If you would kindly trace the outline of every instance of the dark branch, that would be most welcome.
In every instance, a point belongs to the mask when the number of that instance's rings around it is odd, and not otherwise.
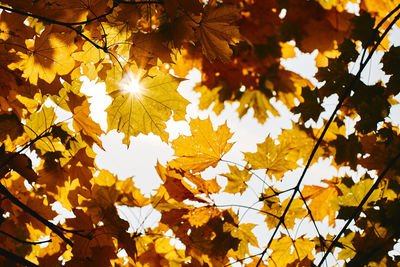
[[[38,245],[46,243],[50,243],[52,241],[51,239],[47,240],[39,241],[28,241],[17,238],[15,236],[11,235],[8,233],[0,230],[0,234],[2,234],[8,236],[8,237],[13,239],[18,242],[25,244],[34,245]]]
[[[337,105],[331,115],[315,145],[309,157],[306,165],[291,197],[287,206],[286,207],[282,216],[284,219],[290,207],[298,192],[300,192],[300,186],[303,180],[320,145],[324,137],[335,117],[337,113],[342,106],[344,102],[350,94],[353,89],[354,91],[357,81],[359,80],[364,69],[385,37],[393,26],[400,18],[400,14],[398,14],[385,30],[385,31],[377,41],[365,61],[360,63],[360,69],[354,77],[351,82],[346,88],[343,95],[341,96]],[[284,220],[280,220],[271,237],[267,245],[263,251],[259,260],[256,266],[258,267],[262,261],[263,256],[264,256],[271,244],[283,221]],[[400,5],[398,5],[394,10],[400,9]],[[390,19],[387,15],[383,20]],[[376,26],[373,30],[373,32],[377,32]],[[326,257],[329,252],[329,249],[324,256]],[[380,26],[384,23],[379,23]],[[324,261],[322,259],[321,263]]]
[[[39,266],[21,257],[3,249],[4,248],[0,248],[0,255],[4,256],[6,258],[11,260],[24,266],[31,267],[39,267]]]
[[[18,242],[26,244],[34,245],[38,245],[40,244],[52,242],[52,240],[51,239],[42,241],[35,241],[37,242],[31,241],[22,240],[20,239],[15,237],[8,233],[1,230],[0,229],[0,233],[5,235],[9,237]]]
[[[321,266],[325,260],[328,254],[332,251],[333,247],[337,244],[339,239],[353,220],[357,215],[361,212],[364,205],[373,192],[378,186],[381,181],[384,177],[389,169],[393,166],[400,157],[400,153],[399,153],[392,159],[381,174],[374,183],[370,189],[356,208],[341,230],[332,242],[325,253],[318,266]]]
[[[68,244],[73,247],[73,245],[72,241],[65,237],[63,233],[57,228],[58,227],[41,216],[36,212],[24,204],[18,199],[10,193],[6,187],[1,183],[0,184],[0,193],[4,195],[6,197],[13,203],[24,211],[28,213],[45,225],[48,227]]]

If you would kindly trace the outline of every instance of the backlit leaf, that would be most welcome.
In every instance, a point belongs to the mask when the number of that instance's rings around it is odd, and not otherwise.
[[[172,142],[172,146],[175,151],[175,155],[177,158],[171,161],[170,164],[174,168],[186,170],[190,170],[195,173],[202,171],[211,166],[216,167],[218,163],[222,158],[231,148],[233,144],[228,142],[233,135],[230,131],[226,124],[220,125],[216,131],[214,132],[210,119],[201,120],[199,119],[193,119],[190,123],[190,125],[192,136],[186,136],[182,135]]]
[[[233,166],[229,165],[230,172],[222,175],[228,179],[228,183],[224,191],[224,192],[233,193],[238,193],[242,194],[247,188],[247,186],[246,182],[250,180],[251,174],[246,169],[240,170],[239,170],[237,166],[233,165]]]
[[[38,78],[42,79],[48,83],[50,83],[55,79],[56,75],[63,75],[68,73],[73,69],[75,62],[71,56],[72,52],[76,50],[76,46],[72,42],[74,35],[72,34],[56,33],[51,33],[51,29],[47,28],[41,35],[33,40],[26,40],[25,44],[27,49],[30,53],[26,54],[21,52],[17,52],[17,55],[22,59],[18,62],[10,64],[9,68],[13,70],[16,69],[23,71],[22,77],[29,79],[30,82],[35,85],[38,83]]]
[[[257,152],[253,153],[248,152],[244,153],[246,161],[251,164],[251,168],[258,169],[266,169],[268,174],[269,173],[273,174],[277,179],[281,179],[286,171],[294,169],[298,167],[297,163],[293,160],[287,157],[295,148],[295,144],[275,144],[273,138],[267,137],[264,142],[257,145]]]
[[[168,134],[165,130],[166,126],[165,122],[169,120],[172,114],[175,120],[183,120],[188,101],[181,96],[176,90],[181,80],[170,75],[166,74],[161,74],[152,78],[146,77],[140,81],[141,91],[138,93],[133,93],[121,90],[119,94],[107,109],[108,131],[115,129],[125,134],[123,142],[129,146],[131,136],[136,136],[142,133],[144,134],[153,133],[160,136],[163,141],[168,141]]]

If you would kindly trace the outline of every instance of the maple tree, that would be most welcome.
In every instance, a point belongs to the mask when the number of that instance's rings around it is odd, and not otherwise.
[[[0,261],[2,266],[84,266],[226,266],[234,264],[253,266],[305,266],[344,263],[349,266],[398,266],[399,254],[391,254],[400,236],[400,160],[400,132],[390,113],[400,89],[400,49],[389,41],[389,33],[395,25],[400,26],[400,5],[390,0],[230,0],[218,1],[182,0],[144,1],[122,0],[41,0],[35,1],[5,0],[0,2],[0,180],[0,237]],[[89,96],[82,92],[82,76],[104,85],[112,103],[106,108],[108,132],[117,131],[124,135],[122,142],[129,148],[131,136],[155,134],[175,151],[174,157],[164,165],[158,162],[155,168],[161,181],[159,186],[151,195],[145,195],[135,185],[135,177],[123,180],[96,165],[94,147],[103,148],[101,136],[105,133],[91,115]],[[235,144],[232,140],[233,132],[227,124],[213,125],[210,119],[187,119],[186,109],[189,103],[176,89],[193,67],[201,71],[201,80],[193,89],[201,94],[199,107],[220,114],[227,103],[237,103],[237,116],[252,114],[260,124],[281,113],[274,103],[281,103],[293,113],[292,128],[283,130],[276,139],[268,135],[255,152],[243,151],[243,164],[223,159]],[[316,52],[317,80],[319,84],[285,68],[280,62],[293,57],[300,52]],[[132,231],[129,222],[120,216],[118,208],[122,207],[148,209],[161,214],[153,227]],[[321,159],[328,159],[337,170],[348,167],[348,173],[336,177],[321,177],[319,185],[304,185],[307,171]],[[362,73],[377,51],[383,54],[380,63],[388,79],[371,84],[360,78]],[[189,122],[191,134],[171,140],[166,130],[169,119]],[[225,195],[238,199],[252,190],[256,207],[245,204],[217,205],[214,196]],[[56,202],[75,216],[57,224],[53,220],[58,214],[52,207]],[[238,212],[256,211],[263,219],[256,223],[244,222]],[[337,96],[337,102],[329,118],[320,115],[328,110],[325,104],[330,96]],[[216,173],[214,179],[204,178],[205,171],[223,164],[228,172]],[[303,171],[292,186],[286,186],[284,181],[296,169]],[[300,236],[296,234],[303,220],[309,222],[312,232]],[[27,151],[35,152],[39,161],[38,167],[33,165]],[[58,120],[57,109],[69,114],[68,119]],[[266,243],[253,230],[262,227]],[[252,180],[260,186],[255,191],[249,185]],[[361,179],[350,171],[362,172]],[[355,122],[354,128],[348,123],[349,119]]]

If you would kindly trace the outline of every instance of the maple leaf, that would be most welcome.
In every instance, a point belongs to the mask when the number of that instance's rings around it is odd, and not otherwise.
[[[250,223],[246,223],[244,224],[240,224],[239,227],[236,227],[231,224],[225,224],[224,227],[224,231],[231,232],[232,237],[238,238],[240,241],[238,248],[237,257],[240,258],[244,258],[246,254],[249,254],[249,244],[258,247],[258,242],[256,236],[253,234],[252,229],[257,225]]]
[[[202,226],[208,223],[210,219],[214,218],[212,217],[217,217],[221,215],[220,211],[214,207],[201,207],[199,208],[195,208],[183,216],[182,215],[182,219],[187,219],[190,224],[191,225],[197,228],[198,227]]]
[[[19,119],[15,113],[10,113],[12,114],[0,114],[0,141],[4,141],[7,137],[8,135],[11,139],[15,139],[23,133],[23,128],[21,123]]]
[[[384,54],[384,55],[382,59],[383,65],[382,69],[387,75],[391,75],[389,81],[386,85],[387,86],[386,90],[388,90],[391,94],[396,95],[398,94],[400,86],[400,78],[396,75],[394,74],[398,73],[398,66],[396,63],[399,61],[400,57],[400,47],[398,47],[392,46],[388,52]]]
[[[269,101],[265,95],[261,91],[257,90],[251,90],[253,91],[246,90],[242,96],[240,100],[240,105],[237,110],[240,118],[246,114],[251,107],[254,111],[254,116],[260,123],[264,123],[268,117],[268,111],[272,113],[272,115],[277,116],[279,115],[278,111],[275,108]]]
[[[73,43],[74,34],[52,33],[51,28],[47,28],[41,35],[33,40],[25,40],[27,50],[31,53],[27,54],[20,52],[17,53],[21,60],[17,62],[13,63],[8,66],[11,70],[19,69],[23,72],[22,77],[28,79],[32,84],[37,85],[39,77],[48,83],[52,83],[57,74],[62,75],[69,73],[74,68],[75,62],[71,55],[77,48]]]
[[[153,66],[157,64],[157,58],[161,59],[165,63],[169,62],[170,64],[172,61],[171,54],[171,50],[167,46],[163,44],[162,36],[158,33],[151,33],[147,34],[141,33],[136,33],[133,37],[133,44],[130,48],[130,52],[135,61],[140,67],[147,68],[150,66]]]
[[[202,202],[203,200],[194,196],[196,192],[197,194],[197,190],[195,190],[187,183],[183,180],[183,176],[179,173],[172,169],[163,167],[161,164],[157,163],[156,169],[158,174],[165,184],[161,185],[166,189],[166,193],[168,194],[168,198],[172,198],[180,202],[186,199],[192,200],[196,200]]]
[[[27,134],[32,140],[43,134],[51,129],[57,117],[54,111],[54,108],[50,107],[43,106],[40,111],[32,114],[26,121],[24,128]],[[58,148],[60,150],[64,150],[61,144],[60,144],[51,136],[46,136],[48,137],[40,138],[34,145],[35,147],[44,153],[49,152],[54,152],[54,148]]]
[[[101,140],[99,138],[100,135],[104,133],[101,129],[99,125],[99,124],[96,123],[89,117],[90,113],[89,107],[90,105],[89,103],[86,99],[82,104],[82,105],[74,108],[73,113],[73,126],[76,131],[80,132],[80,131],[85,135],[93,139],[96,144],[103,149]]]
[[[178,157],[170,162],[170,166],[177,169],[189,170],[193,172],[193,173],[200,172],[211,166],[216,167],[218,163],[222,158],[231,148],[233,144],[227,141],[233,136],[226,124],[220,125],[216,131],[214,132],[210,119],[201,120],[199,119],[193,119],[190,123],[190,125],[192,136],[184,136],[182,135],[172,142],[172,146],[175,151],[175,156]]]
[[[292,240],[288,235],[284,235],[272,243],[270,247],[273,251],[271,255],[270,254],[270,259],[271,263],[274,263],[279,266],[286,266],[291,263],[297,260],[302,260],[307,257],[309,259],[315,259],[311,252],[315,245],[312,241],[307,238],[302,237]]]
[[[205,193],[209,198],[210,194],[217,193],[219,192],[221,188],[217,182],[216,178],[208,180],[203,179],[200,174],[193,174],[189,171],[185,171],[184,174],[185,178],[186,178],[195,185],[197,189],[200,193]]]
[[[320,115],[324,110],[319,100],[317,90],[313,90],[313,92],[309,87],[305,87],[303,88],[302,89],[302,96],[304,100],[304,101],[294,108],[291,111],[295,113],[301,113],[301,117],[304,122],[307,122],[310,118],[314,120],[314,122],[317,122]]]
[[[306,200],[311,199],[310,203],[308,205],[312,213],[314,219],[318,221],[322,221],[327,215],[329,224],[333,226],[336,224],[335,219],[336,211],[334,207],[331,203],[332,200],[338,197],[341,192],[335,185],[329,182],[323,181],[328,184],[328,187],[323,187],[312,185],[314,186],[304,186],[303,191],[302,189],[302,194]]]
[[[338,135],[336,140],[332,141],[331,143],[336,149],[335,160],[337,164],[348,163],[351,168],[356,169],[356,167],[358,159],[358,153],[362,152],[362,146],[358,140],[358,139],[354,133],[346,138],[340,135]]]
[[[348,186],[345,184],[338,184],[337,188],[341,191],[341,195],[334,199],[333,204],[348,207],[356,207],[361,201],[365,195],[371,188],[374,182],[375,181],[367,176],[354,185]],[[377,201],[380,197],[380,190],[375,190],[368,199],[366,205],[371,202]]]
[[[126,134],[122,141],[129,146],[130,142],[130,136],[138,136],[140,133],[147,134],[151,132],[160,136],[163,141],[168,141],[168,134],[165,130],[166,126],[165,122],[169,120],[172,114],[175,120],[183,120],[187,105],[189,102],[179,94],[176,90],[181,80],[170,75],[166,74],[161,74],[152,78],[146,77],[140,81],[141,90],[138,94],[119,90],[117,96],[106,110],[107,111],[108,131],[115,129]]]
[[[270,229],[271,229],[277,226],[279,222],[279,218],[283,215],[285,209],[290,199],[285,199],[282,204],[278,203],[274,203],[270,204],[267,199],[263,207],[260,212],[261,213],[267,214],[265,221]],[[303,202],[299,199],[294,199],[284,219],[284,224],[286,228],[291,229],[294,227],[296,219],[300,219],[304,218],[307,214],[306,210],[303,207]]]
[[[247,169],[239,170],[237,166],[233,164],[233,166],[229,165],[229,168],[230,172],[222,175],[228,179],[228,183],[224,191],[224,192],[233,193],[238,193],[242,194],[247,188],[247,184],[245,183],[251,178],[251,174]]]
[[[286,171],[295,169],[298,165],[295,161],[287,156],[295,149],[295,144],[280,144],[276,145],[273,139],[268,136],[263,143],[257,144],[257,152],[253,153],[249,152],[244,153],[246,161],[251,164],[251,168],[256,169],[266,169],[268,173],[275,175],[276,179],[281,179]]]
[[[205,10],[198,27],[195,31],[195,35],[202,45],[203,52],[209,60],[214,60],[218,58],[223,62],[229,61],[232,54],[232,51],[229,46],[230,44],[234,44],[238,42],[240,38],[240,34],[237,26],[232,25],[239,17],[239,13],[236,7],[228,5],[223,5],[216,7],[208,5]]]

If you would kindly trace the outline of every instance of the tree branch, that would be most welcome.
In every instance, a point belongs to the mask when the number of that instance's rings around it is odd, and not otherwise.
[[[6,258],[11,260],[15,262],[24,265],[22,266],[33,267],[39,267],[39,266],[19,256],[15,254],[5,250],[2,248],[0,248],[0,255],[4,256]]]
[[[356,83],[360,78],[361,74],[368,63],[371,59],[376,50],[395,23],[399,20],[400,14],[398,14],[385,30],[372,49],[368,56],[364,62],[360,62],[360,68],[356,75],[351,82],[346,88],[343,95],[341,96],[337,105],[331,115],[315,145],[309,157],[306,165],[301,175],[287,206],[286,207],[282,216],[284,219],[292,203],[296,196],[300,191],[300,186],[304,178],[319,147],[324,137],[335,117],[337,113],[342,106],[344,102],[350,94],[352,90],[354,90]],[[283,222],[283,219],[281,219],[278,224],[273,233],[267,245],[263,251],[259,260],[256,266],[258,267],[261,264],[263,256],[264,256],[271,244],[280,227]],[[396,10],[400,8],[400,4],[394,9]],[[387,15],[383,20],[390,19]],[[326,255],[331,251],[329,250],[324,254]],[[372,30],[377,32],[377,27]],[[377,25],[381,25],[384,23],[380,23]]]
[[[36,212],[24,204],[18,199],[10,193],[6,187],[1,183],[0,184],[0,193],[4,195],[6,197],[13,203],[24,211],[28,213],[45,225],[61,238],[68,244],[73,247],[73,245],[72,241],[65,237],[63,233],[57,228],[58,227],[41,216]]]
[[[104,51],[106,53],[110,53],[107,51],[107,47],[102,47],[97,44],[92,40],[81,32],[81,31],[76,28],[72,26],[73,24],[62,22],[48,18],[38,15],[18,10],[1,5],[0,4],[0,9],[1,9],[18,14],[29,17],[35,18],[46,22],[50,24],[53,24],[63,26],[68,28],[75,32],[84,39],[89,42],[95,47],[100,50]]]
[[[0,229],[0,233],[5,235],[9,237],[18,242],[26,244],[34,245],[38,245],[40,244],[52,242],[52,240],[51,239],[42,241],[35,241],[37,242],[31,241],[22,240],[20,239],[15,237],[8,233],[1,230]]]
[[[384,177],[387,172],[396,162],[400,157],[400,153],[398,153],[389,163],[381,174],[374,183],[370,189],[356,208],[341,230],[332,242],[325,253],[318,266],[319,267],[322,265],[325,260],[327,256],[332,250],[334,246],[338,243],[338,241],[347,228],[356,216],[361,212],[364,205],[373,192],[378,186],[381,181]]]

